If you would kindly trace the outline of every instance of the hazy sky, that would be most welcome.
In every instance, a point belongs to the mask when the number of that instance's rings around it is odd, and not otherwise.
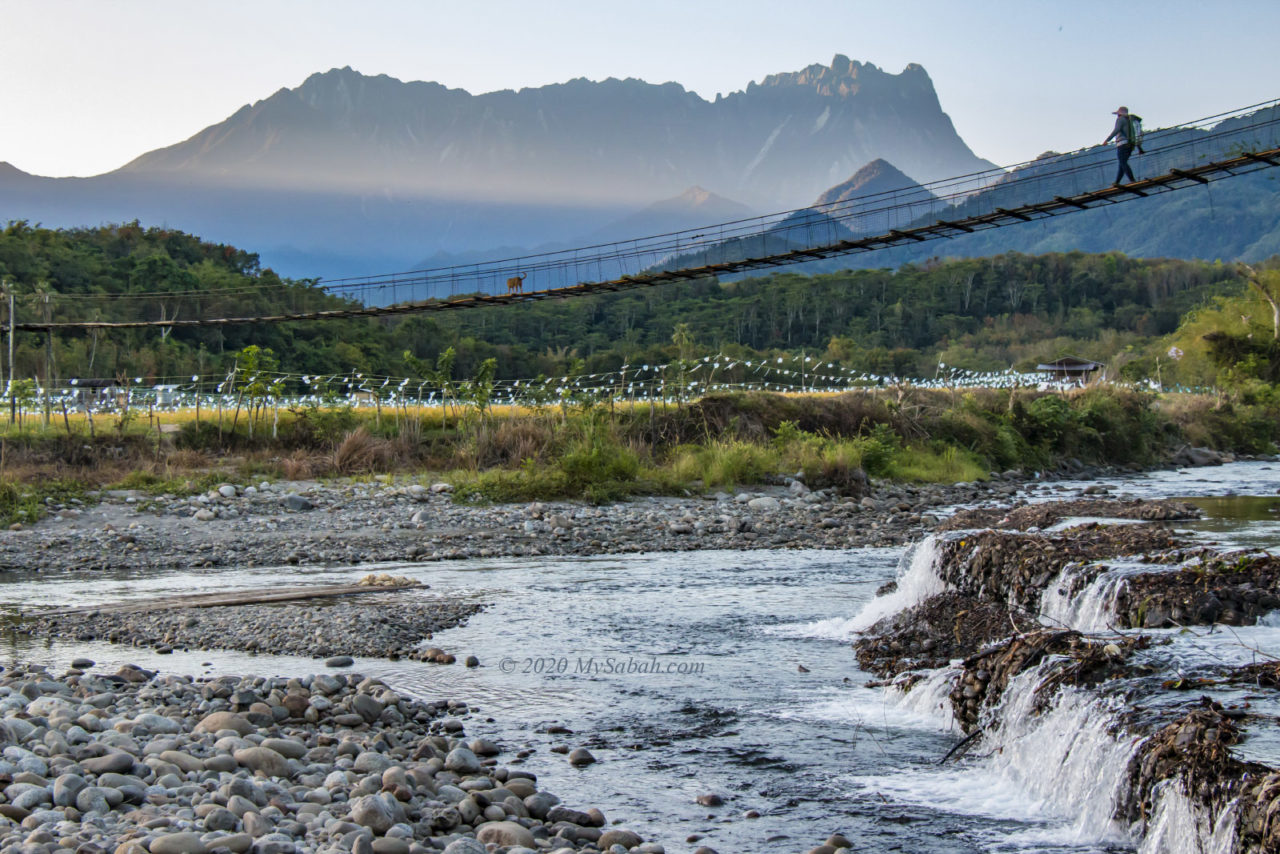
[[[1155,128],[1280,96],[1280,53],[1275,47],[1280,1],[1227,0],[1214,4],[1145,0],[937,0],[734,0],[730,2],[581,0],[451,0],[447,2],[300,0],[0,0],[0,159],[39,175],[90,175],[114,169],[145,151],[176,143],[281,88],[298,86],[309,74],[345,64],[367,74],[385,73],[404,80],[431,80],[477,92],[548,84],[572,78],[638,77],[653,82],[676,81],[708,98],[742,88],[768,74],[830,61],[836,52],[896,72],[911,61],[925,66],[960,134],[980,156],[1005,164],[1100,141],[1110,131],[1110,112],[1124,102]]]

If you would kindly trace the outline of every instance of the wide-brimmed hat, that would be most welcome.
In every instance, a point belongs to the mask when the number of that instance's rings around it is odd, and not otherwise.
[[[1121,106],[1112,114],[1119,115],[1127,115],[1129,111],[1127,107]]]

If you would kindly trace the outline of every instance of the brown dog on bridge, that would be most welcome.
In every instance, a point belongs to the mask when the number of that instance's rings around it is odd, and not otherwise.
[[[523,288],[523,283],[528,274],[522,274],[522,275],[509,278],[507,281],[507,288],[508,294],[515,293],[521,293]]]

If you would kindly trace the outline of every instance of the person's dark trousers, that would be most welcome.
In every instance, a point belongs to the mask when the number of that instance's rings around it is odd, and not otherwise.
[[[1129,159],[1134,147],[1132,144],[1124,144],[1117,147],[1118,165],[1118,170],[1115,184],[1119,185],[1127,174],[1129,182],[1135,182],[1136,178],[1129,164]]]

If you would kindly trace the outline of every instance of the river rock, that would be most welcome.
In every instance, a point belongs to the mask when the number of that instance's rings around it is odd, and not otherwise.
[[[455,840],[447,845],[443,850],[443,854],[489,854],[485,845],[475,839],[467,837],[463,837]]]
[[[284,506],[290,510],[299,512],[308,511],[314,509],[314,504],[305,497],[297,494],[289,494],[284,497],[283,502]]]
[[[357,798],[352,802],[349,815],[351,821],[361,826],[369,828],[376,834],[382,835],[396,823],[403,818],[402,811],[392,807],[385,798],[375,795],[368,795]]]
[[[117,752],[83,760],[80,764],[82,769],[88,774],[101,774],[111,772],[120,773],[130,771],[134,764],[134,757],[122,752]]]
[[[151,854],[206,854],[208,849],[197,833],[183,832],[160,836],[153,840],[149,847]]]
[[[476,829],[476,839],[482,843],[491,843],[501,846],[521,846],[532,849],[536,847],[536,839],[530,831],[516,822],[503,820],[484,823]]]
[[[616,828],[603,832],[596,844],[602,850],[607,850],[614,845],[619,845],[628,850],[640,845],[643,841],[639,835],[631,831]]]
[[[241,823],[236,815],[224,807],[218,807],[205,815],[203,821],[206,831],[234,831]]]
[[[249,834],[243,833],[236,833],[218,837],[216,841],[217,847],[226,848],[235,854],[244,854],[249,851],[253,843],[253,839]]]
[[[761,496],[756,498],[750,499],[747,503],[748,508],[761,512],[775,512],[781,509],[781,504],[777,499],[770,496]]]
[[[324,662],[325,666],[336,668],[349,667],[354,664],[354,660],[351,656],[345,655],[340,655],[327,658]],[[325,693],[332,693],[337,690],[338,686],[334,685],[333,689]]]
[[[595,763],[597,761],[593,755],[585,748],[576,748],[569,753],[568,760],[571,765],[578,766],[584,766]]]
[[[263,747],[252,747],[234,751],[233,756],[239,764],[255,772],[261,773],[269,777],[284,777],[288,775],[289,766],[286,758],[273,750]]]
[[[10,803],[17,808],[28,811],[33,811],[42,806],[52,804],[52,794],[47,788],[34,786],[10,797]],[[12,790],[15,786],[10,786],[6,791]]]
[[[483,767],[477,756],[469,749],[459,747],[449,752],[445,759],[445,769],[463,775],[479,774]]]
[[[396,765],[395,761],[389,757],[374,751],[364,751],[357,756],[353,765],[355,771],[365,774],[375,773],[381,774]]]
[[[549,823],[566,822],[584,827],[592,826],[593,822],[590,815],[582,811],[555,804],[545,813],[545,820]]]
[[[289,759],[301,759],[306,755],[307,747],[299,741],[279,738],[268,738],[263,740],[260,746],[273,751]]]
[[[173,750],[166,750],[157,755],[159,759],[169,763],[175,765],[184,772],[203,771],[205,768],[205,763],[201,760],[184,752]]]
[[[367,721],[371,723],[377,720],[381,715],[385,707],[383,704],[367,694],[360,693],[355,695],[352,699],[352,709]]]
[[[231,730],[242,736],[247,735],[256,729],[246,718],[239,714],[226,711],[221,711],[209,714],[199,722],[195,728],[196,732],[216,733],[225,730]]]
[[[104,814],[110,811],[110,804],[106,797],[106,789],[94,786],[85,788],[78,793],[75,800],[75,808],[85,814],[93,813]]]
[[[55,779],[53,789],[53,802],[56,806],[65,807],[75,805],[77,795],[87,787],[88,783],[80,775],[67,773],[61,775]]]

